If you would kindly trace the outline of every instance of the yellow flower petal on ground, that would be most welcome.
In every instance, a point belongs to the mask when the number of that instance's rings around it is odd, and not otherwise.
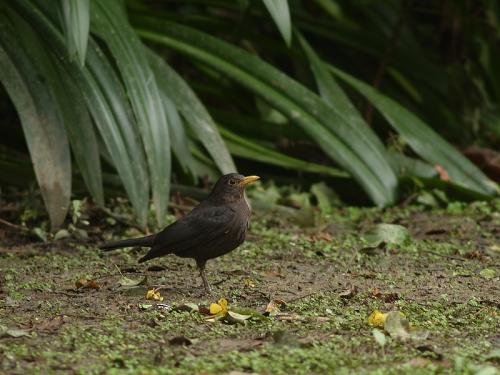
[[[162,297],[158,289],[153,288],[153,289],[147,291],[146,295],[146,299],[149,300],[163,301],[164,298]]]
[[[387,313],[383,313],[378,310],[374,310],[370,315],[368,318],[368,324],[372,326],[377,327],[383,328],[386,319],[388,314]]]
[[[220,298],[222,299],[219,299],[218,304],[223,308],[221,309],[225,312],[227,312],[228,306],[228,301],[224,298]]]
[[[223,310],[221,306],[220,305],[216,303],[212,303],[209,308],[210,312],[211,315],[215,315],[219,313]]]
[[[211,315],[221,314],[221,313],[225,315],[227,313],[228,309],[228,301],[224,298],[220,298],[217,303],[214,303],[210,304],[209,311]]]

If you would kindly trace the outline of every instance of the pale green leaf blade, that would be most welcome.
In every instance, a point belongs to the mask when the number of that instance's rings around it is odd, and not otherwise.
[[[277,26],[280,32],[288,47],[291,47],[292,33],[290,10],[289,7],[288,0],[262,0],[268,10],[270,14]]]
[[[352,129],[356,129],[357,136],[363,139],[371,154],[376,155],[379,159],[390,160],[383,144],[373,131],[369,127],[342,89],[331,75],[315,52],[298,32],[297,37],[309,60],[320,94],[323,99],[339,117],[345,118]],[[366,158],[366,163],[374,170],[378,170],[384,175],[393,177],[392,167],[388,165],[383,165],[387,170],[381,171],[381,167],[374,159],[375,163]],[[394,180],[385,182],[391,184],[396,185],[396,181],[394,176]],[[392,185],[386,185],[390,188]]]
[[[82,77],[77,81],[96,125],[127,193],[138,217],[139,225],[146,226],[149,197],[149,176],[147,172],[147,164],[144,149],[141,144],[137,129],[134,126],[133,114],[121,83],[99,46],[91,39],[89,44],[86,68]]]
[[[168,72],[166,67],[166,63],[161,57],[157,55],[149,49],[145,48],[151,68],[155,76],[159,89],[161,93],[162,101],[169,125],[171,139],[172,149],[178,161],[184,170],[194,172],[193,162],[193,158],[190,152],[186,132],[184,128],[184,124],[175,105],[169,96],[170,90],[170,83],[168,79]]]
[[[51,223],[53,229],[58,228],[63,222],[69,207],[71,187],[71,161],[68,141],[60,113],[57,108],[57,103],[52,92],[43,83],[39,78],[38,72],[23,49],[19,47],[18,40],[12,37],[16,34],[11,30],[7,28],[8,21],[4,14],[0,14],[0,79],[18,112],[32,161],[34,170]]]
[[[89,39],[88,57],[88,64],[83,70],[66,59],[67,54],[66,47],[61,31],[57,27],[57,16],[50,4],[42,2],[38,4],[40,8],[25,0],[8,3],[14,9],[36,29],[50,45],[52,49],[57,55],[81,92],[112,160],[130,200],[138,217],[139,224],[145,227],[149,203],[149,180],[143,147],[136,130],[133,125],[133,114],[120,81],[106,56],[95,42]]]
[[[251,160],[278,166],[289,169],[313,173],[319,173],[335,177],[345,178],[349,176],[346,172],[329,166],[309,162],[289,156],[265,147],[248,139],[241,137],[225,128],[219,127],[220,132],[225,140],[230,150],[234,155]]]
[[[55,110],[59,111],[63,123],[66,130],[73,154],[88,188],[97,203],[103,205],[104,199],[99,153],[95,131],[83,98],[80,92],[73,82],[73,77],[69,76],[64,68],[64,64],[52,54],[42,38],[21,18],[16,13],[11,12],[10,17],[19,33],[19,41],[24,45],[24,49],[29,52],[30,57],[35,61],[39,73],[44,79],[44,83],[53,93],[57,106]]]
[[[349,172],[362,186],[376,204],[383,206],[394,202],[396,195],[396,178],[387,158],[380,153],[371,152],[373,145],[369,145],[360,133],[366,130],[352,127],[347,118],[334,111],[316,95],[300,84],[255,56],[201,32],[170,22],[147,17],[135,17],[134,19],[142,24],[145,29],[140,29],[139,33],[146,38],[169,46],[218,70],[251,90],[273,106],[297,125],[301,126],[318,144],[327,154]]]
[[[89,0],[59,0],[60,4],[63,28],[65,34],[67,47],[70,57],[78,59],[80,66],[84,67],[89,33],[90,18],[89,11]]]
[[[372,102],[389,123],[413,149],[417,153],[423,158],[433,164],[442,166],[448,173],[452,182],[482,194],[491,195],[499,192],[498,186],[464,156],[419,118],[401,105],[358,79],[330,65],[331,72],[354,88]]]
[[[187,121],[193,130],[194,135],[204,146],[222,173],[230,173],[236,171],[236,167],[226,146],[220,135],[218,130],[212,118],[203,104],[194,92],[180,75],[167,64],[164,61],[161,67],[162,77],[159,82],[159,84],[173,102],[182,115]],[[157,63],[160,58],[151,53],[151,59]]]
[[[109,1],[111,2],[91,1],[91,20],[92,30],[98,34],[105,42],[115,60],[134,112],[137,126],[141,135],[147,159],[153,199],[157,221],[159,225],[163,225],[169,199],[171,166],[170,141],[166,116],[154,75],[150,67],[142,44],[130,26],[123,8],[119,2]]]

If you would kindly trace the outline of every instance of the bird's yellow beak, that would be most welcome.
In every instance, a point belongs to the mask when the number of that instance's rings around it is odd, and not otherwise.
[[[247,176],[242,179],[239,184],[241,186],[245,186],[256,181],[260,179],[260,177],[255,175],[250,175],[252,176]]]

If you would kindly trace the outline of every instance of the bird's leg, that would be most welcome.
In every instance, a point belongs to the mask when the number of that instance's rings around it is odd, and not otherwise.
[[[206,275],[205,271],[206,261],[198,261],[197,259],[197,266],[199,270],[201,279],[202,279],[203,285],[207,294],[211,293],[211,288],[207,278]]]

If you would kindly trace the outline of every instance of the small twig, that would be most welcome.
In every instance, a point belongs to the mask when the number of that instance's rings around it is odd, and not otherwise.
[[[0,218],[0,223],[1,223],[7,226],[21,231],[28,232],[30,231],[30,229],[26,227],[15,224]]]
[[[315,291],[302,295],[296,297],[288,300],[286,303],[294,302],[301,299],[305,298],[318,293],[318,291]]]
[[[123,273],[121,271],[117,265],[113,262],[112,261],[113,264],[116,268],[121,276],[122,277],[124,277]]]
[[[428,250],[422,250],[420,251],[424,252],[437,256],[451,259],[456,260],[463,261],[467,261],[468,259],[451,255],[442,254]]]

